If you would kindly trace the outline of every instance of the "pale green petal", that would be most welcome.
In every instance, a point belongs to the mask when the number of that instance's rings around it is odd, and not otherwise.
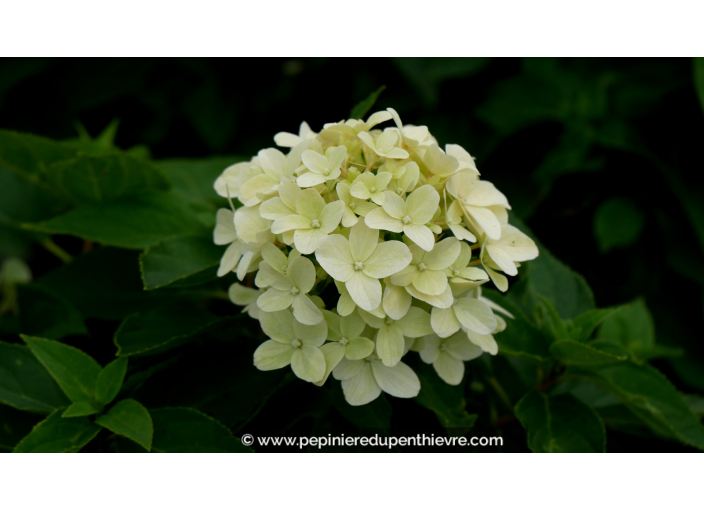
[[[364,405],[376,399],[381,394],[381,390],[374,377],[370,363],[359,361],[364,364],[360,371],[353,377],[342,381],[342,387],[345,398],[349,404],[355,406]]]
[[[260,205],[260,213],[263,218],[271,220],[275,220],[279,218],[295,214],[295,211],[290,208],[278,197],[274,197],[264,202]]]
[[[238,283],[233,283],[228,290],[228,295],[231,301],[236,305],[241,306],[245,306],[250,304],[256,302],[257,298],[261,295],[262,291],[248,287],[246,287]]]
[[[349,242],[350,253],[354,261],[365,262],[375,249],[378,243],[379,231],[373,228],[369,228],[364,222],[358,222],[355,226],[350,229]]]
[[[316,382],[322,379],[325,374],[326,368],[326,362],[323,354],[318,347],[303,344],[300,348],[294,350],[291,359],[291,367],[296,376],[305,381],[310,382]]]
[[[328,328],[327,323],[322,319],[320,323],[313,325],[307,325],[294,320],[293,323],[293,329],[295,337],[301,341],[305,345],[309,345],[317,347],[321,346],[326,340],[328,333]]]
[[[395,324],[385,325],[380,328],[376,338],[376,352],[379,357],[386,366],[393,366],[397,364],[403,356],[405,344],[402,332]]]
[[[370,202],[366,202],[357,202],[356,204],[355,213],[360,216],[365,216],[378,207]]]
[[[400,196],[395,193],[388,191],[384,191],[385,198],[384,203],[382,207],[385,212],[392,218],[400,220],[405,216],[404,209],[404,200]],[[426,220],[428,221],[422,223],[425,223],[430,220]]]
[[[341,222],[342,226],[347,228],[354,226],[358,222],[358,218],[353,210],[348,206],[346,206],[343,215]]]
[[[258,276],[269,286],[281,291],[290,291],[294,284],[292,279],[273,268],[266,262],[262,261],[259,265],[259,271]]]
[[[341,220],[345,210],[345,205],[343,201],[339,200],[325,205],[320,216],[320,230],[328,234],[337,228]]]
[[[234,222],[234,212],[229,209],[222,208],[217,211],[216,222],[216,226],[214,230],[213,238],[216,245],[227,245],[238,239]]]
[[[435,242],[435,238],[431,230],[426,225],[417,225],[410,223],[403,226],[403,232],[415,243],[422,249],[425,251],[432,251]]]
[[[468,230],[463,227],[453,224],[449,224],[450,229],[455,236],[460,240],[467,241],[474,243],[477,240],[475,235]]]
[[[328,159],[324,156],[312,150],[307,150],[302,153],[301,158],[303,164],[312,172],[319,174],[323,174],[326,169],[328,169]]]
[[[378,207],[370,212],[365,217],[365,222],[371,229],[385,230],[398,233],[402,232],[404,226],[401,220],[392,217],[382,208]]]
[[[294,182],[287,180],[280,184],[278,190],[279,196],[285,205],[293,211],[291,212],[295,212],[295,201],[298,194],[302,190]]]
[[[497,205],[510,209],[508,202],[504,194],[496,189],[492,183],[487,181],[476,181],[464,198],[465,203],[469,205],[483,207]]]
[[[380,111],[373,114],[367,119],[366,123],[369,128],[373,127],[380,123],[384,122],[391,119],[391,114],[386,111]]]
[[[466,267],[459,272],[461,278],[468,280],[480,281],[488,279],[487,273],[483,270],[477,267]]]
[[[507,310],[499,305],[488,299],[482,296],[481,295],[478,299],[487,305],[494,310],[499,312],[507,316],[512,319],[516,318]]]
[[[440,378],[448,384],[455,386],[460,384],[464,376],[465,367],[464,366],[464,362],[457,359],[444,352],[440,352],[433,364],[433,366]]]
[[[340,331],[341,335],[349,339],[353,339],[361,335],[365,327],[365,322],[358,313],[353,313],[340,319]]]
[[[338,380],[343,381],[351,378],[358,374],[367,362],[360,360],[349,360],[343,357],[333,371],[333,377]]]
[[[296,181],[297,185],[303,188],[310,188],[316,186],[325,182],[328,180],[328,176],[312,172],[307,172],[297,177]]]
[[[235,241],[226,249],[221,259],[220,265],[217,272],[217,276],[220,277],[234,270],[238,264],[245,248],[244,244],[238,241]]]
[[[518,274],[518,270],[515,264],[507,254],[503,251],[502,247],[497,247],[487,243],[486,252],[493,262],[505,273],[511,276],[515,276]]]
[[[335,341],[324,345],[319,348],[324,355],[326,367],[324,375],[322,379],[314,384],[321,386],[326,382],[330,374],[333,370],[343,358],[345,355],[345,348]]]
[[[478,346],[485,352],[487,352],[492,355],[496,355],[498,352],[498,346],[495,340],[492,335],[481,335],[470,330],[466,332],[470,341]]]
[[[323,316],[321,311],[306,294],[297,294],[292,301],[292,311],[296,320],[305,325],[315,325],[323,322]]]
[[[393,284],[399,286],[405,287],[411,284],[420,272],[416,265],[409,265],[400,271],[392,275],[390,279]]]
[[[347,153],[347,148],[343,145],[339,145],[341,146],[336,147],[331,151],[328,164],[328,168],[332,170],[339,169],[345,158]]]
[[[492,311],[486,304],[474,298],[460,298],[455,304],[453,308],[458,319],[464,328],[472,331],[481,335],[486,335],[491,333],[495,330],[497,325],[496,320]]]
[[[360,132],[359,134],[358,132],[358,137],[371,149],[376,151],[376,145],[373,138],[369,133],[365,132]]]
[[[325,201],[317,190],[310,188],[300,192],[296,198],[296,207],[298,214],[299,214],[311,220],[320,218],[321,213],[326,204]]]
[[[462,242],[460,245],[461,250],[459,255],[455,261],[450,267],[451,269],[456,270],[460,270],[466,268],[471,259],[472,253],[471,247],[466,243]]]
[[[346,287],[350,295],[356,304],[364,310],[369,311],[376,309],[380,305],[382,296],[381,285],[377,279],[369,277],[361,271],[353,271],[353,275],[346,283]]]
[[[367,325],[374,329],[379,329],[384,326],[385,322],[385,316],[380,317],[373,313],[369,312],[360,309],[357,311]]]
[[[382,206],[383,205],[385,200],[385,196],[383,191],[375,191],[377,192],[370,193],[370,199],[376,204],[380,206]]]
[[[380,361],[374,361],[371,363],[374,376],[376,381],[383,391],[393,396],[400,398],[412,398],[418,395],[420,388],[420,382],[417,376],[412,369],[402,362],[392,367],[384,366]]]
[[[499,239],[501,235],[501,224],[494,213],[486,207],[477,207],[466,205],[464,207],[465,212],[469,215],[486,234],[490,239]]]
[[[311,220],[300,215],[293,214],[288,216],[281,217],[274,221],[271,227],[271,232],[274,234],[278,234],[292,230],[303,229],[311,229]]]
[[[405,288],[388,283],[385,288],[383,296],[383,307],[386,314],[394,320],[398,320],[405,316],[411,306],[412,298]]]
[[[261,327],[265,334],[270,338],[279,342],[289,344],[294,340],[294,333],[293,328],[294,320],[290,311],[285,310],[274,312],[262,312],[259,319]]]
[[[292,355],[294,350],[290,345],[277,342],[273,340],[269,340],[260,345],[254,353],[254,364],[259,370],[266,371],[282,368],[290,364]]]
[[[257,301],[257,305],[263,312],[274,312],[286,309],[291,306],[294,299],[294,296],[288,291],[283,291],[272,288],[269,289],[260,296]]]
[[[502,237],[497,241],[492,241],[488,247],[491,246],[500,248],[511,260],[520,262],[534,259],[540,254],[534,241],[514,227],[510,225],[505,225],[502,230]]]
[[[317,248],[322,239],[328,236],[321,228],[313,228],[303,230],[305,229],[296,230],[294,236],[294,242],[296,249],[300,251],[303,254],[312,254]]]
[[[405,159],[409,157],[409,153],[405,150],[400,148],[395,147],[397,148],[393,148],[384,154],[385,158],[396,159]]]
[[[261,166],[265,173],[276,180],[278,182],[283,177],[290,177],[286,157],[282,152],[274,148],[267,148],[259,151],[258,155]]]
[[[350,341],[350,342],[345,348],[345,356],[351,360],[360,360],[365,358],[371,354],[374,350],[375,346],[374,342],[364,337],[356,337]]]
[[[482,355],[484,351],[477,345],[469,341],[467,334],[463,332],[458,332],[445,340],[445,348],[447,353],[456,358],[463,361],[470,361]]]
[[[341,182],[336,185],[336,190],[338,197],[342,200],[348,205],[352,201],[352,197],[350,193],[350,185],[345,182]]]
[[[421,359],[426,363],[431,364],[436,360],[439,353],[440,338],[436,334],[427,335],[427,336],[423,338],[423,348],[419,352]]]
[[[341,294],[337,304],[337,309],[338,313],[342,316],[346,316],[354,312],[356,308],[356,304],[347,291],[345,287],[345,292]],[[342,285],[344,286],[344,282]]]
[[[412,306],[401,320],[396,321],[395,324],[400,329],[404,336],[411,338],[416,338],[431,334],[433,332],[430,321],[431,317],[429,313],[418,307]]]
[[[404,215],[407,215],[414,224],[419,225],[424,225],[430,221],[438,208],[440,197],[436,189],[430,185],[423,185],[414,191],[407,197],[404,208]]]
[[[455,237],[449,237],[436,244],[432,251],[425,255],[423,261],[429,269],[439,271],[449,267],[456,261],[460,254],[461,250],[461,244]]]
[[[412,258],[410,251],[406,245],[399,241],[388,241],[378,244],[373,252],[364,262],[363,272],[367,275],[373,278],[385,278],[400,272],[408,266]]]
[[[315,254],[318,262],[329,275],[341,282],[346,282],[352,277],[355,272],[354,267],[354,261],[351,255],[349,241],[343,236],[339,234],[333,234],[324,238],[319,244]]]
[[[393,176],[390,172],[379,172],[376,176],[376,185],[377,191],[381,192],[386,189]]]
[[[441,177],[447,177],[455,173],[459,167],[459,163],[456,158],[447,154],[439,148],[437,144],[433,144],[426,150],[423,161],[431,172]]]
[[[446,183],[446,189],[453,197],[461,199],[469,193],[474,183],[478,180],[478,176],[476,174],[469,172],[458,172],[451,176]]]
[[[376,140],[376,149],[378,154],[383,155],[389,152],[394,146],[398,140],[399,134],[394,130],[388,129],[383,132]]]
[[[273,192],[279,183],[279,179],[275,179],[265,174],[260,174],[251,178],[240,187],[238,197],[243,204],[247,207],[255,206],[261,202],[260,195],[266,195]]]
[[[236,211],[234,220],[236,228],[237,234],[241,240],[247,243],[256,241],[258,233],[268,229],[271,222],[261,217],[259,213],[259,205],[251,207],[241,207]]]
[[[292,279],[293,283],[299,290],[303,294],[307,294],[312,289],[316,279],[315,266],[307,257],[298,257],[289,264],[287,271],[287,275]]]
[[[439,295],[443,293],[448,285],[446,276],[443,272],[427,269],[423,271],[419,271],[417,277],[413,280],[412,285],[420,292],[433,296]]]
[[[459,161],[460,165],[460,171],[468,170],[479,174],[474,160],[468,152],[463,148],[459,145],[453,144],[446,144],[445,148],[445,152],[449,155],[455,157]]]
[[[431,314],[431,325],[433,330],[439,337],[444,338],[451,336],[460,330],[461,325],[454,311],[454,307],[444,309],[433,307]]]
[[[359,180],[352,184],[350,189],[350,193],[352,196],[362,200],[366,200],[370,198],[371,194],[366,184],[362,181]]]
[[[489,276],[496,287],[502,292],[506,292],[508,289],[508,279],[502,274],[497,272],[485,265],[484,267]]]
[[[328,328],[327,340],[337,341],[341,339],[343,335],[341,331],[341,317],[336,313],[327,310],[323,310],[322,312],[326,323]]]
[[[403,175],[398,182],[398,186],[405,191],[411,190],[417,185],[419,178],[420,174],[420,170],[418,164],[414,162],[410,162],[406,164],[406,169]]]
[[[454,300],[450,286],[448,285],[443,293],[437,296],[433,296],[419,292],[412,284],[405,287],[406,291],[413,297],[417,299],[425,302],[437,308],[446,309],[452,306]]]
[[[288,260],[285,254],[277,247],[272,243],[268,243],[263,246],[261,251],[262,257],[271,267],[284,272],[288,265]]]

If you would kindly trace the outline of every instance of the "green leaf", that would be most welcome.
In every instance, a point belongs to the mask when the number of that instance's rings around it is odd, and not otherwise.
[[[68,418],[61,418],[63,410],[59,409],[54,412],[46,419],[35,426],[31,432],[19,442],[15,448],[14,453],[57,453],[66,452],[73,453],[77,452],[87,444],[100,432],[100,428],[84,417]]]
[[[118,349],[117,356],[128,356],[144,354],[171,344],[180,345],[179,341],[186,340],[219,323],[226,324],[237,320],[237,316],[222,318],[210,313],[207,309],[189,304],[179,304],[171,307],[160,308],[144,313],[128,316],[122,323],[115,334],[114,342]]]
[[[363,118],[369,111],[373,106],[377,100],[380,94],[387,88],[383,85],[371,93],[364,99],[355,105],[352,109],[350,113],[350,119],[358,119],[362,120]]]
[[[242,444],[240,440],[234,437],[228,428],[213,418],[195,409],[183,408],[162,408],[151,411],[154,427],[154,439],[151,451],[162,453],[237,453],[252,452],[252,449]]]
[[[95,393],[97,401],[101,404],[106,405],[113,401],[122,386],[126,372],[128,363],[128,358],[117,358],[103,368],[98,375]]]
[[[74,402],[93,402],[96,382],[101,368],[93,358],[76,348],[53,340],[21,335],[36,357],[53,377],[67,396]]]
[[[215,245],[211,234],[206,236],[200,235],[183,237],[165,241],[147,248],[140,257],[141,274],[145,289],[149,290],[167,286],[176,287],[182,287],[200,284],[216,278],[220,260],[224,252],[223,247]]]
[[[466,404],[463,394],[462,386],[451,386],[441,380],[429,365],[423,364],[415,368],[421,383],[421,389],[418,396],[413,399],[424,407],[434,412],[442,425],[449,429],[460,429],[453,431],[461,435],[473,426],[477,418],[477,414],[469,414],[466,409]]]
[[[23,332],[29,335],[59,339],[71,335],[84,334],[88,333],[81,314],[76,308],[59,294],[37,285],[19,285],[18,290],[18,301],[20,313],[20,320]]]
[[[17,226],[23,222],[39,222],[67,210],[68,205],[65,200],[29,177],[17,174],[4,167],[0,161],[0,221]]]
[[[590,344],[586,344],[571,340],[561,340],[551,344],[550,351],[556,359],[566,365],[600,365],[622,361],[627,359],[627,355],[621,355],[608,352],[597,348]]]
[[[174,192],[191,201],[221,204],[225,206],[225,200],[216,193],[213,186],[215,181],[228,166],[244,160],[244,158],[235,156],[217,156],[203,159],[173,159],[157,161],[156,163],[172,184]]]
[[[149,411],[141,404],[135,400],[131,399],[125,399],[117,403],[106,413],[95,420],[95,423],[104,427],[117,434],[127,437],[146,449],[150,451],[153,437],[153,426],[151,417]]]
[[[699,101],[702,108],[704,111],[704,57],[694,57],[693,60],[693,65],[694,83],[695,89],[699,98]]]
[[[558,341],[568,338],[567,327],[559,315],[553,304],[542,295],[538,295],[540,302],[540,307],[542,311],[542,320],[544,327],[543,329],[548,331],[553,340]]]
[[[530,390],[515,406],[516,416],[528,433],[528,445],[533,452],[540,453],[562,452],[567,453],[589,453],[605,451],[605,434],[604,425],[597,413],[589,406],[572,395],[549,396],[536,390]]]
[[[614,248],[628,247],[635,243],[640,236],[645,222],[644,214],[631,199],[616,197],[608,200],[600,205],[595,213],[593,227],[594,235],[598,242],[600,251],[605,254]]]
[[[599,331],[598,339],[608,341],[620,345],[629,350],[646,350],[655,346],[655,331],[653,319],[643,299],[639,299],[624,307],[604,321]]]
[[[612,393],[634,413],[642,419],[657,434],[674,438],[704,451],[704,427],[694,415],[682,396],[663,374],[648,365],[637,365],[628,361],[616,364],[587,368],[570,368],[564,377],[589,381]]]
[[[86,402],[75,402],[66,409],[62,415],[63,418],[76,417],[87,416],[98,413],[101,410],[94,406],[90,403]]]
[[[392,411],[390,403],[383,393],[375,400],[363,406],[350,406],[345,400],[340,384],[334,384],[332,388],[332,403],[336,410],[347,420],[358,427],[364,429],[389,429]]]
[[[68,405],[69,401],[48,372],[26,346],[0,342],[0,402],[21,410],[30,411],[47,414]]]
[[[572,339],[579,342],[585,342],[589,340],[593,332],[600,324],[619,310],[619,308],[608,308],[604,309],[598,309],[590,310],[579,315],[568,324],[568,338]]]
[[[0,405],[0,435],[0,452],[5,451],[11,452],[21,439],[29,434],[39,419],[37,415],[17,410],[5,405]]]
[[[132,249],[141,249],[164,240],[202,230],[203,225],[198,219],[196,212],[181,198],[173,194],[146,192],[138,194],[126,196],[107,202],[84,204],[73,210],[40,223],[23,224],[23,228],[53,234],[67,234],[94,241],[107,245]]]

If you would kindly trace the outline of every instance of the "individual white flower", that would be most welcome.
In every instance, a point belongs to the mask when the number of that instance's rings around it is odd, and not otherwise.
[[[506,224],[502,226],[501,235],[500,239],[487,239],[482,246],[482,260],[485,265],[489,265],[499,269],[508,275],[513,276],[517,275],[518,271],[515,262],[521,262],[534,259],[539,255],[539,251],[534,241],[514,226]]]
[[[292,148],[307,140],[315,138],[317,134],[311,129],[307,122],[303,121],[300,125],[298,135],[286,132],[279,132],[273,137],[277,146]]]
[[[376,208],[373,204],[363,199],[359,199],[351,195],[350,190],[350,184],[343,182],[337,184],[336,189],[339,199],[345,203],[345,210],[341,222],[344,227],[350,227],[356,224],[358,220],[358,216],[364,216]]]
[[[431,185],[424,185],[412,192],[405,201],[398,195],[388,191],[384,193],[385,197],[381,208],[377,208],[365,216],[365,222],[369,227],[398,233],[402,232],[410,239],[425,251],[431,251],[436,240],[433,233],[426,225],[432,218],[436,211],[439,204],[440,197],[437,191]]]
[[[290,364],[294,373],[301,379],[310,382],[316,382],[323,378],[325,371],[325,358],[319,347],[323,345],[327,336],[327,324],[323,321],[316,325],[305,325],[295,320],[289,310],[267,313],[262,311],[259,318],[262,329],[271,339],[260,345],[254,353],[254,363],[257,368],[264,371],[273,370],[284,367]]]
[[[296,200],[296,214],[280,217],[271,226],[272,233],[277,234],[295,230],[293,240],[296,247],[302,254],[310,254],[315,251],[320,241],[334,231],[340,222],[344,211],[345,204],[340,200],[326,204],[317,189],[309,188],[298,193]]]
[[[449,337],[461,329],[474,332],[481,335],[485,335],[493,333],[497,326],[497,321],[491,309],[488,305],[476,298],[464,296],[454,299],[452,306],[445,309],[434,307],[431,312],[431,318],[430,322],[433,330],[439,337],[444,338]]]
[[[323,311],[328,328],[328,334],[327,339],[332,341],[320,347],[326,359],[326,371],[323,379],[316,384],[322,386],[332,371],[343,358],[350,360],[361,360],[373,353],[375,346],[374,342],[362,335],[366,325],[357,312],[344,317],[332,312]]]
[[[248,313],[249,316],[255,319],[258,319],[260,314],[260,310],[256,303],[257,299],[264,291],[264,289],[255,289],[244,286],[238,283],[233,283],[228,290],[228,296],[231,302],[236,305],[244,307],[242,313]]]
[[[393,176],[390,172],[379,172],[377,175],[370,172],[364,172],[355,179],[350,189],[350,193],[352,196],[362,200],[366,200],[370,199],[378,205],[383,205],[385,198],[384,192]]]
[[[347,153],[347,148],[343,145],[330,149],[327,157],[312,150],[307,150],[302,153],[302,162],[309,171],[301,175],[297,178],[297,184],[302,187],[312,187],[330,180],[335,180],[340,176],[341,172],[340,168],[344,160]]]
[[[307,295],[313,287],[316,279],[315,267],[311,261],[304,257],[298,257],[287,266],[287,274],[283,274],[264,261],[260,263],[259,270],[262,279],[270,288],[258,298],[257,304],[263,312],[274,312],[292,307],[293,315],[297,321],[307,325],[315,325],[324,320],[321,312]]]
[[[420,292],[428,295],[435,296],[442,294],[446,289],[448,285],[447,277],[444,271],[457,259],[461,251],[460,241],[453,237],[449,237],[435,244],[431,251],[425,251],[418,246],[411,246],[410,250],[412,257],[410,264],[403,270],[391,276],[391,283],[405,287],[411,285]]]
[[[486,272],[479,268],[472,266],[468,266],[472,256],[471,247],[466,243],[462,242],[460,254],[453,264],[448,267],[444,271],[452,283],[473,283],[487,281],[489,278]]]
[[[245,206],[252,206],[261,202],[268,195],[274,194],[282,183],[293,178],[295,171],[301,162],[301,154],[310,145],[310,141],[299,144],[286,156],[278,150],[273,148],[261,150],[258,154],[259,162],[261,166],[262,173],[251,178],[241,185],[238,197]]]
[[[474,158],[463,148],[459,145],[453,144],[446,144],[445,149],[446,154],[453,157],[458,160],[459,166],[456,172],[468,171],[479,174]]]
[[[459,385],[463,379],[465,369],[464,362],[477,358],[484,352],[481,348],[470,342],[464,333],[459,332],[447,338],[440,338],[434,334],[424,337],[424,346],[420,353],[420,357],[425,363],[432,364],[437,373],[448,385]]]
[[[283,275],[287,275],[291,264],[293,261],[301,256],[300,252],[294,248],[290,250],[288,256],[286,255],[272,243],[267,243],[262,247],[261,252],[262,259],[273,269],[277,271]],[[255,279],[255,285],[260,288],[265,288],[269,286],[262,278],[259,271]]]
[[[399,139],[398,131],[389,129],[385,131],[375,139],[369,132],[361,132],[357,135],[363,142],[379,156],[391,159],[405,159],[409,157],[409,153],[405,150],[395,146]]]
[[[375,340],[376,344],[376,353],[384,365],[391,367],[396,365],[407,351],[404,337],[417,338],[433,333],[430,323],[430,314],[419,308],[411,306],[405,316],[398,320],[388,317],[381,319],[365,312],[359,312],[366,323],[378,330]]]
[[[429,129],[425,126],[414,126],[410,125],[404,126],[397,112],[392,108],[387,108],[387,110],[392,116],[400,134],[402,139],[402,143],[411,148],[422,144],[429,136]]]
[[[343,358],[333,371],[333,378],[342,381],[342,387],[345,398],[350,405],[357,406],[366,404],[374,400],[380,395],[382,390],[388,394],[400,398],[412,398],[418,395],[420,388],[420,382],[413,370],[404,363],[400,362],[392,367],[385,366],[374,353],[363,360],[352,361]]]
[[[446,211],[446,221],[447,225],[455,236],[456,237],[461,240],[466,240],[473,243],[477,240],[475,235],[464,227],[463,222],[463,218],[464,212],[459,202],[457,201],[453,201]]]
[[[379,307],[381,303],[382,291],[379,280],[392,275],[406,267],[412,258],[408,247],[399,241],[390,241],[379,243],[379,231],[368,227],[361,221],[350,229],[349,240],[340,234],[330,235],[321,241],[315,253],[318,263],[337,281],[345,283],[347,290],[354,301],[362,310],[371,311]]]
[[[458,200],[466,215],[492,239],[499,239],[501,235],[501,220],[490,206],[499,206],[506,209],[511,209],[506,198],[491,182],[478,180],[476,175],[470,172],[459,172],[451,176],[446,183],[446,190]]]

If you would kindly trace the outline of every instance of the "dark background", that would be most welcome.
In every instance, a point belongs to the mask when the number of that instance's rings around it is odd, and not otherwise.
[[[302,119],[318,132],[324,123],[346,119],[352,106],[382,85],[387,86],[372,111],[393,106],[406,123],[427,125],[440,143],[459,143],[475,157],[483,178],[493,182],[506,194],[515,211],[555,255],[587,278],[599,308],[644,297],[655,320],[658,343],[682,350],[652,362],[684,392],[704,393],[703,293],[704,277],[704,174],[703,169],[704,116],[695,89],[691,59],[96,59],[0,59],[0,127],[61,139],[77,137],[78,123],[95,136],[117,117],[120,122],[115,144],[123,148],[145,145],[155,159],[231,155],[248,157],[273,144],[272,136],[279,131],[296,132]],[[57,266],[56,260],[0,238],[0,256],[15,255],[26,258],[36,276]],[[641,442],[636,438],[609,432],[608,451],[678,449],[673,443]],[[291,404],[285,391],[274,397],[256,420],[261,428],[266,424],[270,410]],[[593,228],[598,214],[605,225],[620,229],[608,239]],[[314,409],[317,388],[301,390]],[[411,404],[394,399],[394,413]]]

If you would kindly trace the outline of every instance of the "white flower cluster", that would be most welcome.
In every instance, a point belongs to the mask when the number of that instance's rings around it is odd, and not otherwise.
[[[490,280],[503,292],[509,287],[506,275],[516,275],[519,263],[539,256],[535,242],[508,223],[508,199],[489,182],[481,180],[473,158],[460,145],[446,145],[443,151],[425,126],[403,125],[395,109],[373,113],[366,122],[354,119],[328,124],[316,135],[304,121],[299,134],[279,133],[274,139],[278,146],[290,149],[287,155],[274,148],[263,149],[250,161],[228,166],[214,184],[219,195],[240,201],[242,207],[218,210],[215,243],[228,246],[222,258],[218,276],[234,271],[241,282],[252,272],[255,288],[235,283],[230,289],[230,299],[259,321],[268,339],[254,353],[254,364],[263,371],[290,366],[299,378],[322,386],[331,373],[342,385],[345,398],[352,405],[364,405],[384,393],[403,398],[416,397],[421,386],[417,375],[401,359],[412,349],[449,384],[458,385],[464,377],[464,363],[486,352],[496,355],[498,348],[492,334],[504,330],[507,322],[493,311],[512,317],[507,311],[481,296],[481,285]],[[381,130],[374,127],[393,118],[395,126]]]

